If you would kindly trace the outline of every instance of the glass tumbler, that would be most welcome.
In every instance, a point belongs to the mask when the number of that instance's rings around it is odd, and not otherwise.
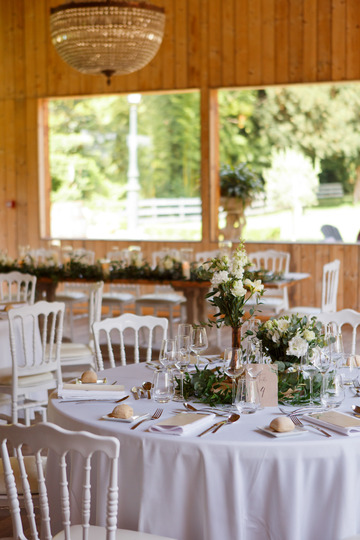
[[[160,403],[164,403],[169,402],[173,398],[175,390],[174,377],[172,371],[168,369],[161,369],[154,372],[153,385],[152,396],[154,400]]]
[[[345,392],[343,378],[339,372],[335,371],[330,371],[324,375],[323,384],[321,392],[321,402],[324,407],[331,408],[335,408],[339,407],[342,403],[345,397]]]

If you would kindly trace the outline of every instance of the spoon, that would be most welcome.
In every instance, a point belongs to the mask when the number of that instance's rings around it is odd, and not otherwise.
[[[134,385],[131,389],[131,393],[132,392],[135,399],[136,400],[138,400],[140,396],[139,397],[139,392],[137,387],[135,386]]]
[[[148,381],[146,381],[142,383],[142,386],[145,391],[147,391],[148,399],[151,399],[151,392],[150,392],[152,388],[152,383]]]
[[[240,417],[240,415],[235,413],[232,413],[228,418],[226,421],[224,421],[217,426],[212,432],[213,433],[214,433],[223,426],[226,425],[236,422]]]
[[[219,422],[211,426],[207,429],[198,435],[199,437],[211,431],[212,431],[213,434],[217,429],[219,427],[222,425],[229,423],[232,423],[236,421],[240,418],[240,415],[235,413],[231,413],[233,414],[230,414],[227,420]]]
[[[360,406],[356,405],[352,405],[352,409],[354,412],[355,413],[359,415],[360,413]]]

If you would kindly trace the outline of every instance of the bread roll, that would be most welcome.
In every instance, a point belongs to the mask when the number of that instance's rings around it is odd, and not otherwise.
[[[124,404],[120,404],[114,408],[111,414],[108,415],[111,417],[125,419],[127,419],[133,416],[133,409],[130,405]]]
[[[84,372],[83,372],[81,376],[81,382],[84,383],[96,383],[97,381],[97,373],[92,370],[88,370]]]
[[[293,430],[295,426],[291,419],[285,416],[281,417],[278,417],[271,421],[270,426],[270,427],[273,431],[280,432],[286,432],[291,431]]]

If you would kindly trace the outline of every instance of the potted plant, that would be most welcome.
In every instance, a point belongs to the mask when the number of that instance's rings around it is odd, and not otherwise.
[[[227,214],[226,223],[226,227],[223,229],[224,237],[233,236],[236,232],[236,240],[242,236],[242,230],[246,223],[245,212],[246,207],[249,206],[257,195],[265,192],[265,186],[263,178],[248,167],[247,163],[241,163],[235,166],[227,165],[222,165],[220,171],[220,201],[221,205]]]

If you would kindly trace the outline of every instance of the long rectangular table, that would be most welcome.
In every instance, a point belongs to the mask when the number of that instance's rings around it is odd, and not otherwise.
[[[185,297],[187,301],[187,321],[192,324],[207,320],[207,316],[208,305],[205,296],[211,286],[211,282],[205,281],[175,280],[157,280],[159,281],[140,279],[135,280],[127,279],[118,279],[109,281],[109,283],[137,284],[147,286],[155,285],[159,284],[170,285],[176,290],[182,293]],[[289,273],[284,276],[284,279],[270,282],[265,284],[265,288],[278,289],[292,287],[300,282],[309,278],[311,274],[301,273]],[[37,282],[37,294],[39,297],[44,294],[48,301],[54,301],[57,287],[57,283],[48,278],[39,278]],[[79,282],[87,282],[90,280],[73,279],[70,281]]]

